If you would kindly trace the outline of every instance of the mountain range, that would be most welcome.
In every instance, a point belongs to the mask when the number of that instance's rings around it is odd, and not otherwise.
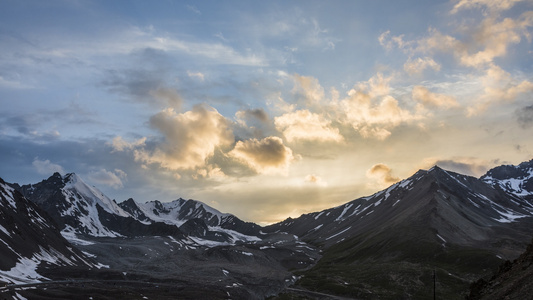
[[[151,201],[143,203],[130,199],[117,203],[73,173],[64,175],[57,173],[39,183],[27,185],[10,184],[0,181],[2,196],[0,222],[0,254],[8,259],[0,263],[0,281],[15,283],[44,280],[42,273],[55,279],[53,271],[41,271],[47,263],[79,270],[69,275],[89,277],[104,272],[115,279],[132,273],[144,280],[173,280],[187,278],[187,286],[194,284],[214,297],[261,298],[281,293],[279,297],[301,297],[318,298],[322,295],[333,295],[363,299],[425,299],[434,293],[440,298],[463,299],[471,282],[496,270],[503,261],[515,259],[521,254],[532,237],[533,219],[533,160],[515,166],[506,165],[493,168],[479,178],[448,171],[436,166],[428,170],[420,170],[410,177],[370,196],[359,198],[336,207],[292,218],[264,227],[242,220],[231,214],[223,213],[199,201],[180,198],[171,202]],[[20,265],[32,261],[33,271],[25,275]],[[56,253],[55,259],[43,259],[44,253]],[[22,239],[14,234],[17,229],[30,238]],[[22,273],[17,277],[12,275],[15,269]],[[176,269],[167,269],[170,260]],[[133,268],[145,265],[144,271]],[[213,267],[220,270],[215,277]],[[68,261],[57,257],[69,257]],[[29,207],[23,211],[18,207]]]

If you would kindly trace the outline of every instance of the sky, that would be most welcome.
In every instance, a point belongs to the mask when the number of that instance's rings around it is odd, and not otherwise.
[[[58,172],[64,174],[74,172],[118,202],[131,198],[139,202],[155,200],[170,201],[181,198],[198,200],[245,220],[267,224],[332,207],[378,191],[418,171],[435,166],[478,177],[491,168],[503,164],[516,164],[533,158],[533,0],[463,0],[441,1],[393,0],[361,1],[168,1],[0,0],[0,177],[9,182],[36,183]]]

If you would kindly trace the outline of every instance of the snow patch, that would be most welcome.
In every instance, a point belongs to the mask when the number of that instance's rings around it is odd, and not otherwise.
[[[348,210],[352,207],[353,203],[349,203],[351,204],[345,205],[344,209],[341,214],[337,217],[335,221],[338,221],[342,219],[342,218]]]
[[[4,232],[7,236],[11,237],[11,235],[7,230],[6,228],[1,225],[0,226],[0,231]]]
[[[28,299],[15,292],[15,294],[14,299],[21,300],[26,300]]]
[[[316,231],[320,229],[323,225],[324,224],[321,224],[317,226],[310,231]]]
[[[6,184],[0,184],[0,186],[6,193],[1,192],[4,197],[13,208],[16,209],[16,203],[13,196],[15,190]],[[8,193],[10,194],[7,194]]]
[[[526,217],[527,217],[527,215],[523,215],[510,211],[498,211],[499,214],[500,212],[500,219],[493,219],[501,223],[511,223],[515,221],[515,219]]]
[[[437,237],[443,241],[445,244],[446,242],[446,241],[443,237],[438,234],[437,233]]]
[[[351,226],[347,228],[325,239],[327,240],[331,239],[349,230],[350,228],[351,230]]]
[[[62,232],[61,230],[61,235],[68,241],[73,244],[78,245],[86,246],[87,245],[92,245],[95,243],[78,238],[74,231],[72,227],[67,225],[67,226]]]

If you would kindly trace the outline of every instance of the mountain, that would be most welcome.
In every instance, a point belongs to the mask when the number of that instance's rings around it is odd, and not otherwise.
[[[0,282],[9,283],[22,283],[35,282],[45,279],[38,271],[43,268],[66,267],[79,267],[83,269],[101,267],[81,252],[70,245],[62,236],[56,224],[47,214],[0,178]]]
[[[500,266],[497,273],[487,280],[481,279],[471,285],[470,293],[467,299],[472,300],[483,299],[487,300],[508,299],[523,299],[533,294],[533,281],[530,279],[533,278],[533,239],[525,252],[518,258],[512,262],[507,261]]]
[[[238,242],[258,241],[262,235],[260,226],[254,223],[243,221],[231,214],[223,213],[199,201],[192,200],[178,199],[171,202],[150,201],[143,204],[137,202],[130,198],[123,202],[119,203],[120,208],[139,221],[148,224],[163,223],[177,226],[189,236],[214,241],[232,244]]]
[[[12,186],[18,190],[28,199],[44,209],[58,224],[65,235],[80,234],[98,237],[111,237],[145,235],[169,235],[182,236],[181,232],[174,226],[163,224],[144,224],[133,218],[114,201],[109,198],[96,188],[88,185],[78,176],[72,172],[64,176],[54,173],[51,177],[38,183],[20,186],[16,184]]]
[[[485,175],[481,177],[482,180],[496,187],[499,187],[505,191],[528,200],[533,201],[533,160],[524,162],[516,166],[514,165],[505,165],[499,166],[488,171]]]
[[[470,281],[499,264],[504,259],[514,258],[521,253],[530,239],[533,223],[531,203],[522,197],[512,194],[476,178],[447,171],[436,166],[427,171],[421,169],[411,177],[371,196],[360,198],[337,207],[287,220],[264,228],[266,232],[280,231],[294,234],[306,242],[321,246],[324,250],[324,256],[314,268],[303,273],[304,277],[299,283],[307,288],[359,298],[371,298],[376,295],[383,298],[423,299],[432,292],[432,275],[434,270],[439,280],[438,295],[448,299],[462,299]]]

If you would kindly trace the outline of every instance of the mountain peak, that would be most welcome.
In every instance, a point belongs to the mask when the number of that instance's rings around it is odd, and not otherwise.
[[[437,165],[435,165],[429,169],[428,168],[428,172],[434,172],[443,171],[443,169]]]
[[[507,192],[523,198],[527,200],[533,200],[533,160],[529,160],[518,165],[504,165],[496,167],[490,170],[484,175],[480,179],[493,186],[497,186]]]

